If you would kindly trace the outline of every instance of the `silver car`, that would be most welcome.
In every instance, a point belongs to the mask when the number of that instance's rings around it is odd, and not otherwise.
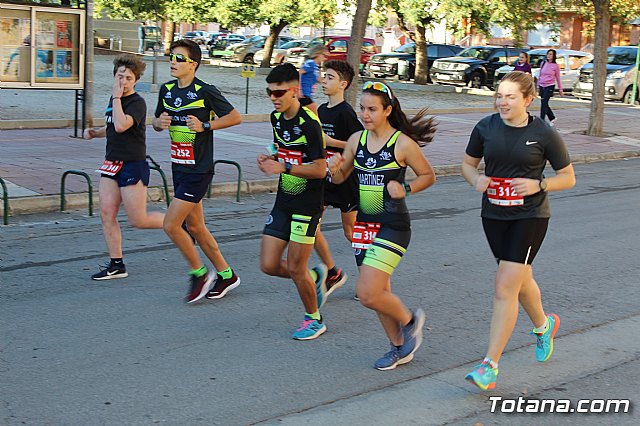
[[[301,48],[305,48],[309,44],[309,40],[292,40],[284,44],[279,48],[274,48],[271,59],[271,65],[283,64],[287,55],[290,51],[290,49]],[[265,50],[263,49],[254,54],[254,62],[260,64],[264,58]]]
[[[556,62],[560,68],[561,80],[564,91],[572,90],[574,84],[578,77],[583,66],[593,60],[593,55],[586,52],[567,49],[556,49]],[[546,59],[546,55],[549,49],[534,49],[527,52],[529,55],[529,61],[532,67],[532,75],[537,83],[538,76],[539,76],[541,63]],[[502,78],[514,69],[514,64],[502,66],[495,71],[494,84],[494,89]]]
[[[636,66],[636,57],[638,53],[638,46],[612,46],[607,49],[607,62],[606,69],[607,75],[605,85],[605,99],[610,100],[619,100],[627,103],[631,103],[633,82],[637,77],[638,70]],[[593,64],[587,64],[582,69],[580,75],[573,88],[574,97],[590,99],[592,97],[593,83]]]

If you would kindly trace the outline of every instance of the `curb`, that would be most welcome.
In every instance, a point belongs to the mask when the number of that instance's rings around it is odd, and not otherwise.
[[[9,198],[9,216],[15,216],[21,214],[52,212],[59,211],[60,205],[60,194],[55,195],[39,195],[24,197]],[[628,158],[640,158],[640,150],[628,150],[605,153],[572,155],[572,164],[584,164],[596,162],[618,160]],[[265,193],[277,191],[278,178],[256,180],[243,180],[241,184],[240,193],[246,195]],[[65,203],[67,210],[88,208],[88,192],[80,192],[65,195]],[[236,194],[237,188],[236,183],[232,182],[212,183],[211,188],[212,198],[216,196],[228,196]],[[434,166],[433,168],[437,177],[461,175],[461,164]],[[163,187],[148,187],[148,200],[154,202],[164,201]],[[96,190],[93,201],[94,205],[94,216],[99,214],[99,195]],[[409,169],[407,173],[407,179],[415,179],[415,174]],[[0,202],[0,215],[4,214],[3,209]],[[173,194],[173,187],[169,187],[169,192]]]

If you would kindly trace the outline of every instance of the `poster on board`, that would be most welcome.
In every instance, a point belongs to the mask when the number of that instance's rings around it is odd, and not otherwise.
[[[54,51],[50,49],[38,49],[36,56],[36,77],[53,77],[53,61]]]

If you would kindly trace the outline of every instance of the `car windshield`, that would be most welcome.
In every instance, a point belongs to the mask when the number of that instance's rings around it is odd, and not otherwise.
[[[258,41],[262,39],[262,36],[258,35],[254,36],[251,37],[251,38],[243,40],[246,42],[252,43]]]
[[[415,43],[407,43],[395,49],[394,52],[401,53],[413,54],[416,53]]]
[[[185,33],[185,37],[191,37],[199,35],[196,32],[190,31]]]
[[[628,47],[610,47],[607,51],[608,57],[607,64],[616,65],[631,65],[635,64],[637,49],[632,48]]]
[[[482,48],[474,47],[469,47],[460,52],[459,56],[463,57],[467,57],[485,60],[488,58],[491,52],[491,49]]]
[[[546,60],[546,53],[540,53],[538,54],[530,54],[529,63],[531,64],[532,68],[539,68],[544,60]]]
[[[302,46],[306,43],[303,41],[297,41],[293,40],[295,41],[290,41],[286,43],[281,46],[282,49],[286,49]]]

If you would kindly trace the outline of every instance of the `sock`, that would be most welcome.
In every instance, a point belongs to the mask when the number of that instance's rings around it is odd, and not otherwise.
[[[224,279],[229,279],[233,276],[233,272],[231,268],[229,266],[228,268],[222,271],[219,271],[218,274]]]
[[[111,258],[111,265],[118,266],[123,266],[123,258]]]
[[[338,272],[336,268],[336,265],[328,270],[328,276],[334,276],[338,274]]]
[[[540,333],[540,334],[544,333],[548,330],[549,324],[548,318],[545,318],[545,322],[542,326],[534,328],[534,333]]]
[[[498,368],[498,363],[495,362],[488,358],[484,358],[483,363],[488,363],[490,367],[494,369]]]
[[[402,345],[393,345],[392,343],[392,346],[398,350],[400,350],[400,349]]]
[[[412,314],[411,320],[404,326],[407,327],[412,326],[414,323],[414,317]]]
[[[321,320],[321,316],[318,309],[315,312],[311,314],[307,313],[304,313],[308,316],[315,320]]]
[[[312,279],[315,283],[317,281],[318,277],[318,275],[315,270],[311,269],[309,271]]]
[[[189,274],[193,275],[198,278],[204,276],[208,271],[206,267],[204,266],[199,267],[201,268],[194,269],[189,272]]]

